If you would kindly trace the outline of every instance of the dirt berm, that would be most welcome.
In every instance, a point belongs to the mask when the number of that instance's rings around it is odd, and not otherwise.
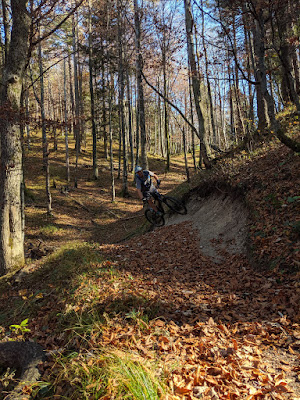
[[[166,225],[171,225],[187,221],[191,221],[194,228],[198,229],[199,235],[199,243],[201,252],[213,258],[215,262],[222,262],[222,251],[226,251],[232,254],[236,253],[241,254],[246,254],[246,243],[248,232],[248,213],[246,208],[242,201],[237,198],[230,195],[222,195],[215,193],[203,198],[193,193],[186,204],[188,212],[187,215],[181,215],[175,214],[170,216],[166,222]]]

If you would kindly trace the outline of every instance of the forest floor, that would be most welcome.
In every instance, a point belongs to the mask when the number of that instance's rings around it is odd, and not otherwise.
[[[81,160],[79,187],[62,194],[60,190],[63,185],[63,151],[52,155],[52,171],[56,188],[52,188],[53,202],[53,216],[46,216],[38,145],[34,143],[27,160],[27,185],[29,192],[26,208],[26,240],[27,266],[16,274],[1,279],[0,312],[0,340],[23,339],[34,340],[41,344],[48,354],[48,360],[40,365],[41,381],[35,386],[25,385],[22,398],[37,398],[60,399],[176,399],[180,400],[271,399],[300,399],[300,257],[299,249],[300,157],[276,141],[272,141],[250,154],[243,152],[237,156],[220,160],[212,171],[202,171],[193,175],[190,183],[185,182],[183,157],[172,157],[171,173],[163,174],[164,163],[156,157],[150,158],[150,168],[162,177],[162,190],[184,198],[188,209],[187,217],[170,215],[164,227],[151,230],[143,215],[142,207],[136,197],[133,184],[129,185],[130,197],[123,199],[118,194],[116,202],[111,202],[108,163],[104,161],[98,182],[91,180],[90,153],[86,152]],[[141,391],[140,397],[133,395],[128,376],[130,370]],[[3,390],[2,399],[9,388],[9,379],[2,374],[0,381]],[[286,120],[295,135],[299,129],[298,120]],[[121,183],[117,180],[117,193],[121,192]],[[121,374],[124,369],[127,373],[125,381]]]

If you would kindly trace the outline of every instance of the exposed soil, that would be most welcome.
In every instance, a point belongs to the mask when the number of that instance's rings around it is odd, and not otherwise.
[[[199,245],[202,253],[211,257],[216,262],[221,262],[225,255],[221,256],[221,251],[224,250],[231,254],[246,254],[246,243],[248,230],[247,225],[247,220],[248,212],[242,201],[235,199],[230,196],[223,196],[218,194],[214,194],[206,198],[202,198],[197,195],[193,195],[189,200],[187,204],[188,211],[187,215],[180,215],[174,214],[167,220],[167,225],[176,224],[185,221],[191,221],[194,228],[198,229],[199,235]]]

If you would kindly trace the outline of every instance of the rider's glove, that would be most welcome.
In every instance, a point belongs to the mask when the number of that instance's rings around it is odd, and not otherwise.
[[[157,183],[157,187],[159,187],[161,182],[158,178]]]
[[[142,199],[142,200],[145,205],[147,203],[147,199],[145,198]]]

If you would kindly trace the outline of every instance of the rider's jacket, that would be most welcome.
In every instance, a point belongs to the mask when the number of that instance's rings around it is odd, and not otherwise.
[[[143,176],[141,179],[137,174],[136,177],[136,188],[141,190],[142,192],[149,191],[152,185],[152,181],[151,177],[155,175],[154,174],[152,171],[147,170],[143,170]]]

